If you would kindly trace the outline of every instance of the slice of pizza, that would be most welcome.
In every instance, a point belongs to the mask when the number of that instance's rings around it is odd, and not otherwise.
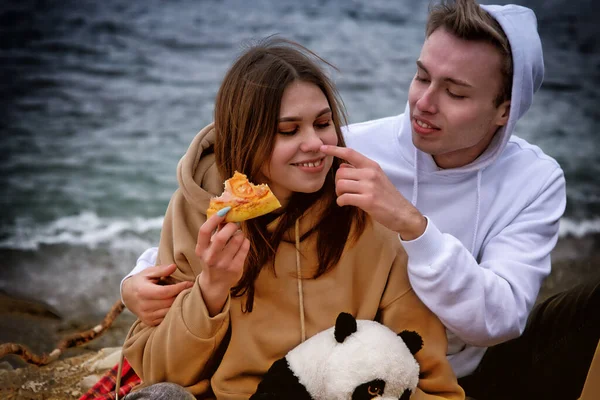
[[[207,213],[208,219],[219,210],[230,205],[232,209],[227,213],[225,222],[239,222],[263,215],[281,207],[280,203],[266,184],[254,185],[248,181],[247,176],[236,171],[233,176],[224,182],[224,192],[221,196],[211,199]]]

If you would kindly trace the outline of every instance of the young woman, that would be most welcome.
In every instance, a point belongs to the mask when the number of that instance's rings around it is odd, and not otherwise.
[[[404,329],[416,331],[423,337],[424,348],[415,355],[422,369],[419,390],[412,398],[436,398],[463,399],[464,395],[446,358],[446,338],[444,326],[420,301],[411,289],[406,271],[407,257],[396,235],[354,207],[340,207],[336,205],[335,174],[344,162],[322,153],[321,145],[345,146],[340,129],[346,122],[336,90],[319,66],[317,56],[297,44],[279,39],[271,39],[247,50],[234,64],[225,77],[216,99],[214,125],[207,126],[194,139],[178,167],[179,188],[172,197],[165,217],[160,243],[157,264],[177,264],[174,280],[192,282],[192,287],[180,293],[159,326],[148,326],[138,321],[133,326],[124,347],[124,354],[146,386],[162,382],[173,383],[168,390],[180,387],[200,398],[247,399],[253,394],[262,376],[274,362],[307,338],[332,326],[341,311],[349,312],[358,319],[377,320],[398,332]],[[223,224],[224,215],[216,215],[207,220],[205,215],[210,198],[223,192],[223,182],[236,171],[244,173],[253,183],[267,183],[282,204],[282,208],[273,213],[238,224]],[[144,389],[150,392],[160,384]],[[142,390],[127,397],[142,395]],[[182,391],[181,398],[189,395]]]

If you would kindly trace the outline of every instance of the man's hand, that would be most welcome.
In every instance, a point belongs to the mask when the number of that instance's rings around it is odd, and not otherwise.
[[[358,207],[365,211],[375,220],[399,234],[403,240],[414,240],[424,233],[427,223],[425,218],[394,186],[377,163],[352,149],[334,146],[323,145],[320,150],[325,154],[337,157],[345,161],[338,170],[336,174],[336,194],[338,195],[337,204],[341,206],[350,205]]]
[[[175,299],[180,292],[193,286],[193,282],[189,282],[185,281],[170,285],[162,285],[158,284],[158,280],[162,277],[166,278],[172,274],[176,269],[176,264],[150,267],[126,279],[122,285],[122,296],[125,306],[145,324],[149,326],[154,326],[159,324],[164,318]]]

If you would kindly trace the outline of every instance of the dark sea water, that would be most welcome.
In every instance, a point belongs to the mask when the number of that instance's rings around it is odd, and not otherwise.
[[[418,0],[273,0],[204,0],[2,1],[0,9],[0,290],[45,300],[66,317],[77,318],[87,313],[103,314],[118,297],[118,284],[142,250],[158,243],[163,213],[176,186],[175,166],[195,133],[211,120],[214,97],[226,69],[249,41],[275,34],[301,42],[337,66],[340,72],[332,72],[353,122],[402,113],[424,35],[427,1]],[[583,236],[600,232],[600,163],[597,128],[600,123],[600,55],[598,15],[592,1],[531,1],[516,1],[536,10],[545,51],[546,80],[530,111],[517,127],[517,133],[557,159],[565,169],[568,185],[568,209],[561,225],[561,235]]]

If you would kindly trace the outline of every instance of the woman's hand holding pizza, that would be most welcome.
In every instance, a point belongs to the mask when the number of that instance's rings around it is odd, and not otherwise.
[[[250,248],[250,242],[240,230],[236,223],[228,223],[218,229],[221,223],[225,220],[225,216],[230,207],[226,207],[211,217],[200,227],[195,252],[198,257],[204,262],[203,271],[198,275],[198,280],[205,303],[211,316],[218,314],[222,309],[226,302],[231,288],[236,285],[243,275],[243,267]]]

